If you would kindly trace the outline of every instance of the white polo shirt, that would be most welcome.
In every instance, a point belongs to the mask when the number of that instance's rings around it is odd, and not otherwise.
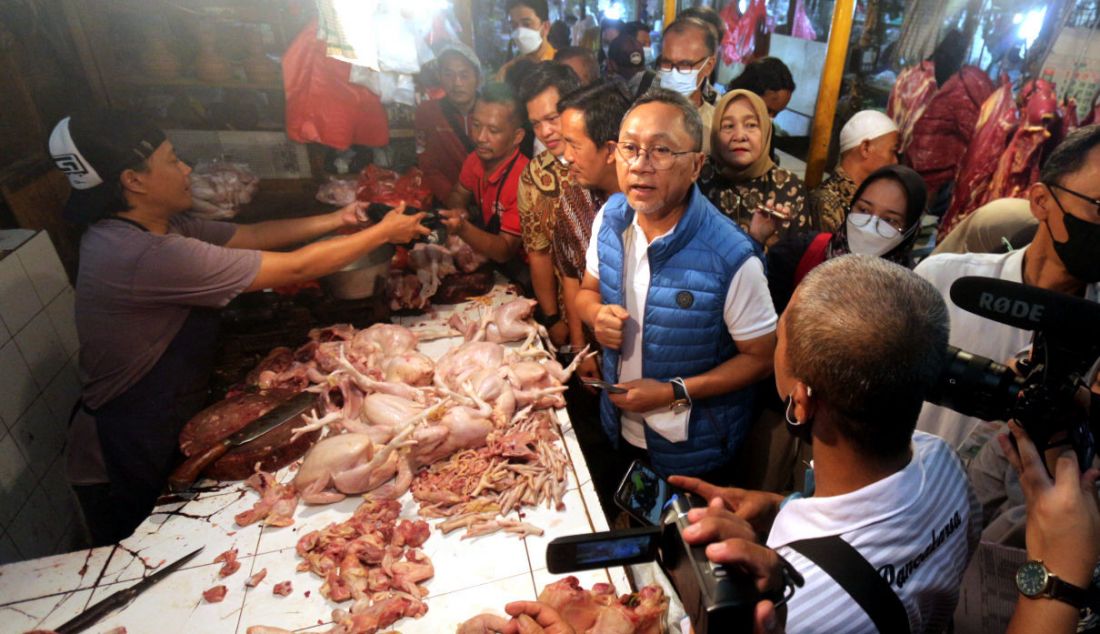
[[[987,357],[1002,364],[1030,346],[1033,333],[984,318],[959,308],[950,300],[950,288],[954,281],[965,276],[980,276],[1021,283],[1026,248],[1003,254],[981,254],[977,253],[955,254],[947,253],[934,255],[922,261],[915,269],[916,273],[927,280],[941,292],[947,305],[950,324],[950,344],[968,352]],[[940,436],[957,450],[981,421],[961,414],[953,410],[926,402],[923,406],[916,429]],[[1092,284],[1087,287],[1086,298],[1092,301],[1098,301],[1100,285]]]
[[[767,541],[805,577],[805,586],[798,589],[788,604],[787,634],[844,632],[850,634],[878,631],[861,607],[828,574],[785,544],[804,539],[838,535],[857,550],[890,584],[904,604],[913,634],[942,631],[951,618],[957,603],[962,576],[979,538],[981,514],[955,452],[938,437],[915,431],[912,441],[913,458],[902,471],[848,494],[822,498],[814,497],[789,500],[777,515]]]
[[[645,305],[651,278],[648,250],[650,244],[637,221],[638,214],[634,214],[633,221],[624,234],[624,307],[631,317],[624,325],[620,362],[619,383],[642,378],[642,336],[644,321]],[[733,341],[743,341],[766,335],[775,330],[777,318],[768,288],[762,263],[759,258],[749,257],[731,279],[724,305],[724,322]],[[623,412],[621,419],[623,439],[637,447],[646,448],[643,413]],[[594,217],[591,236],[586,255],[586,273],[599,280],[598,237],[603,218],[603,208]],[[654,239],[653,243],[666,238],[676,229],[674,225],[669,231]]]

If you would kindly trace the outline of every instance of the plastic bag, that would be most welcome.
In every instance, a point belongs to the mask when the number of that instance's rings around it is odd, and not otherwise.
[[[379,98],[365,88],[349,82],[350,64],[325,56],[326,43],[316,38],[317,27],[315,20],[302,30],[289,47],[283,57],[283,70],[288,138],[298,142],[317,142],[343,151],[353,144],[380,147],[389,144],[389,133],[387,116]]]
[[[195,167],[190,175],[192,202],[192,212],[204,217],[214,219],[224,219],[233,218],[239,210],[240,205],[250,203],[258,187],[259,180],[246,164],[215,160],[211,161],[200,161]]]
[[[316,200],[326,204],[342,207],[355,202],[357,194],[358,184],[356,180],[339,178],[329,177],[328,181],[320,186],[316,195]]]
[[[407,205],[421,209],[429,208],[432,197],[430,189],[424,184],[422,172],[417,168],[411,168],[400,177],[396,172],[370,165],[360,174],[358,196],[359,201],[380,203],[395,206],[404,201]]]

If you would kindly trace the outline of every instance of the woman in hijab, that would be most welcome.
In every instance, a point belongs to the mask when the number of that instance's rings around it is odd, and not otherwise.
[[[812,269],[826,260],[849,253],[877,256],[907,267],[911,266],[911,251],[918,236],[921,217],[925,209],[927,192],[923,179],[913,170],[904,166],[893,165],[880,168],[867,177],[855,192],[844,222],[835,233],[818,233],[790,236],[775,243],[767,253],[769,285],[776,311],[784,310],[799,282]],[[774,231],[774,222],[756,223],[754,239],[767,238],[770,229]]]
[[[763,243],[766,247],[784,237],[820,230],[818,219],[808,216],[804,206],[804,187],[800,178],[775,164],[769,156],[772,139],[772,125],[764,100],[749,90],[733,90],[722,97],[715,109],[711,132],[711,153],[701,172],[698,183],[703,195],[748,233],[752,225],[762,223],[764,217],[778,217],[782,226]]]

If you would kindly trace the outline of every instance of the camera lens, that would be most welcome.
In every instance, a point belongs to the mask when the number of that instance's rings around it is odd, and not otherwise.
[[[988,358],[972,354],[948,345],[948,357],[937,386],[926,396],[926,400],[970,416],[992,421],[1011,419],[1024,380],[1009,368]]]

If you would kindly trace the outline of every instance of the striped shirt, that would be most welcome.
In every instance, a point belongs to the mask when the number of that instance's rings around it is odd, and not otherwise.
[[[830,576],[785,544],[804,539],[838,535],[856,549],[882,576],[901,599],[907,611],[912,633],[943,631],[953,616],[964,571],[977,543],[981,519],[976,500],[954,451],[938,437],[915,431],[912,442],[913,458],[903,470],[851,493],[832,497],[793,499],[778,514],[768,538],[768,546],[778,550],[805,578],[805,586],[797,590],[788,605],[788,634],[815,632],[873,633],[877,630],[865,612]]]

